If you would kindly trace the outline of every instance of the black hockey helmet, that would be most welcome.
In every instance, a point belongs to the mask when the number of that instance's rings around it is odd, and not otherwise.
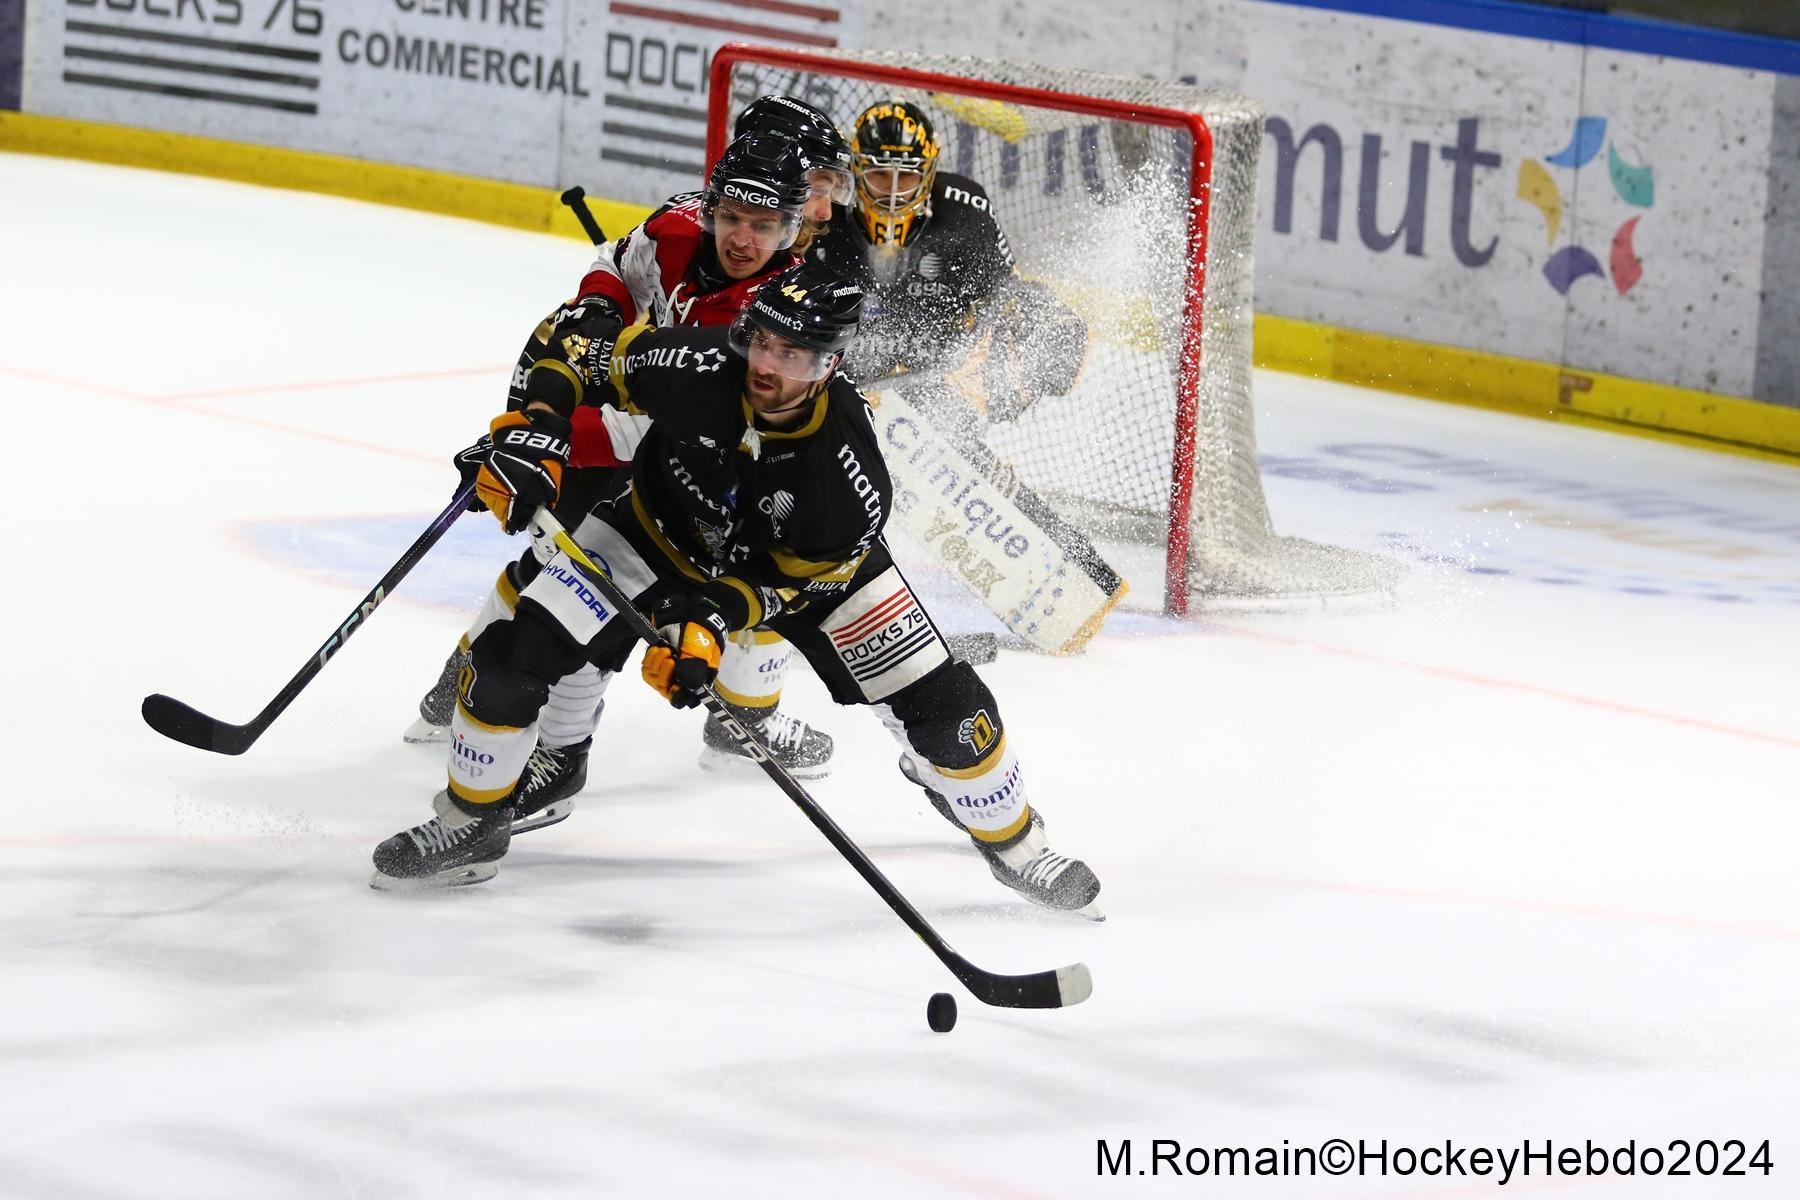
[[[895,99],[869,107],[857,119],[852,139],[853,166],[861,225],[871,243],[905,245],[914,237],[930,213],[929,201],[941,147],[929,118],[919,106]]]
[[[762,249],[773,251],[791,247],[800,229],[805,205],[811,197],[811,186],[802,154],[791,140],[772,134],[752,132],[732,141],[713,168],[703,196],[702,223],[707,232],[714,232],[716,215],[721,205],[729,202],[753,210],[761,210],[776,219],[755,239]]]
[[[790,96],[770,94],[754,100],[738,116],[733,128],[734,138],[750,132],[769,133],[788,138],[799,147],[809,172],[826,172],[831,176],[830,195],[834,204],[849,205],[853,194],[850,145],[828,115],[818,108]]]
[[[865,303],[862,286],[817,263],[800,263],[765,281],[731,326],[728,340],[733,349],[748,359],[754,346],[776,360],[772,369],[793,379],[818,380],[828,376],[857,334]],[[777,347],[759,334],[778,337],[788,344]]]

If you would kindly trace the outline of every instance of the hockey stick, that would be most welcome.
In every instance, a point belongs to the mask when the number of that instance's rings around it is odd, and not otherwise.
[[[240,755],[248,749],[325,666],[327,662],[367,620],[383,600],[443,536],[466,509],[474,492],[474,482],[469,482],[432,522],[308,661],[254,719],[242,725],[221,721],[167,695],[155,694],[145,697],[140,712],[149,726],[166,737],[200,749],[228,755]]]
[[[707,709],[716,716],[747,755],[751,757],[900,918],[979,1001],[992,1006],[1019,1008],[1064,1008],[1084,1001],[1092,992],[1091,973],[1084,963],[1025,975],[1005,975],[988,972],[972,964],[949,945],[797,781],[773,758],[758,737],[737,720],[709,686],[699,692]],[[639,637],[649,644],[668,644],[605,572],[595,565],[546,509],[538,510],[531,531],[534,541],[548,540],[561,550]]]
[[[596,246],[603,244],[608,240],[586,202],[584,189],[577,184],[563,192],[560,197],[561,202],[569,207],[585,232]]]

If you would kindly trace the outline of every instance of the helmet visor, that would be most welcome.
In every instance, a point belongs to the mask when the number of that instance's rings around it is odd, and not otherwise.
[[[766,371],[794,380],[812,382],[824,379],[836,365],[837,355],[807,347],[770,332],[754,323],[746,310],[735,319],[728,332],[728,344],[748,361],[752,369]]]
[[[702,208],[702,225],[706,232],[728,242],[747,242],[763,252],[771,253],[789,248],[798,237],[804,214],[798,210],[775,209],[746,204],[735,200],[725,199],[704,204]]]
[[[812,185],[814,198],[828,197],[833,205],[850,206],[854,193],[854,181],[849,171],[834,167],[817,167],[809,171],[809,181]]]

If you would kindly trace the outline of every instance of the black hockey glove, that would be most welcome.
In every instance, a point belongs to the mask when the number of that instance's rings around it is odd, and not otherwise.
[[[726,619],[716,604],[698,595],[675,595],[658,602],[650,617],[667,643],[651,646],[646,650],[641,667],[642,676],[649,685],[677,708],[693,707],[701,702],[700,687],[710,686],[717,677],[724,643],[729,631]]]
[[[494,419],[490,427],[491,440],[485,461],[479,464],[476,474],[477,496],[495,514],[508,534],[525,529],[539,506],[552,506],[558,496],[562,474],[570,452],[570,422],[565,416],[540,410],[531,413],[507,412]]]
[[[492,436],[484,433],[477,441],[454,455],[452,460],[459,474],[459,490],[477,481],[478,472],[486,463],[492,447]],[[487,503],[478,491],[471,495],[466,511],[478,513],[487,509]]]

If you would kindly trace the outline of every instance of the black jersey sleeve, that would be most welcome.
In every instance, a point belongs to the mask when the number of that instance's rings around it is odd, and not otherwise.
[[[566,416],[581,404],[606,404],[612,399],[608,373],[611,351],[624,323],[617,304],[610,297],[590,294],[565,302],[538,324],[522,350],[509,388],[508,409],[521,409],[533,400],[546,402]]]
[[[1001,283],[1014,273],[1014,255],[984,190],[972,179],[955,175],[941,175],[934,189],[932,222],[942,228],[945,258],[949,259],[959,301],[966,306],[979,305],[992,296]]]

